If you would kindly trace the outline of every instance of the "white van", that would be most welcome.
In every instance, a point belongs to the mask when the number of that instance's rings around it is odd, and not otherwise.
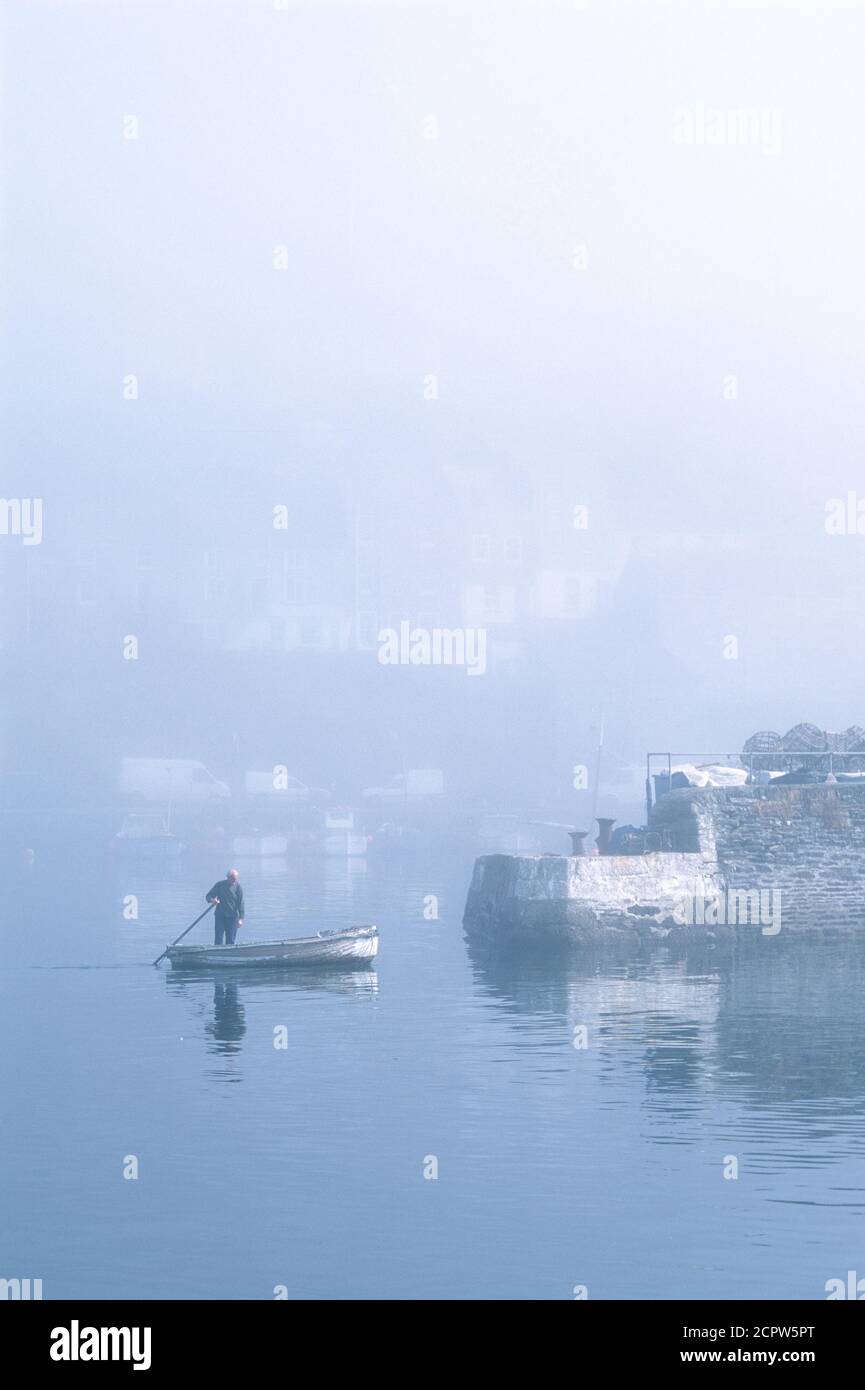
[[[120,791],[129,798],[141,801],[182,804],[203,803],[225,800],[230,797],[230,789],[227,784],[215,778],[202,762],[185,759],[138,758],[122,758]]]

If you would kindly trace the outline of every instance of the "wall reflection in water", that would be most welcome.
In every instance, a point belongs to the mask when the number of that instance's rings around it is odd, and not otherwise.
[[[638,1054],[648,1093],[663,1091],[670,1096],[712,1091],[762,1107],[792,1101],[850,1099],[860,1106],[865,1096],[865,1033],[861,1021],[865,981],[865,944],[855,940],[829,937],[809,940],[756,939],[735,947],[675,953],[660,948],[632,959],[599,952],[518,952],[494,954],[469,942],[468,951],[477,985],[522,1015],[562,1015],[571,1030],[583,1026],[602,1057],[602,1071],[617,1068]]]

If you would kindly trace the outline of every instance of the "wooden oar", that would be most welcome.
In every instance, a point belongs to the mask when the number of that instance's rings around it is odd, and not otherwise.
[[[154,966],[158,965],[167,954],[168,950],[173,946],[179,943],[208,913],[214,909],[216,903],[210,903],[206,909],[195,919],[175,941],[171,943],[153,963]]]

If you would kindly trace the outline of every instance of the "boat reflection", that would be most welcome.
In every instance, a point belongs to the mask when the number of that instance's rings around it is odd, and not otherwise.
[[[187,968],[166,972],[165,979],[170,989],[179,992],[186,986],[202,982],[242,984],[252,989],[270,987],[290,993],[317,990],[355,995],[374,994],[378,988],[378,976],[372,964],[358,963],[349,968],[285,967],[270,965],[257,967],[247,966],[237,969],[226,967]]]
[[[258,996],[276,993],[287,996],[310,993],[325,993],[367,998],[374,997],[378,990],[378,977],[374,968],[332,969],[281,969],[272,967],[246,968],[236,971],[221,969],[172,971],[164,976],[169,993],[191,1005],[194,1012],[204,1019],[203,1030],[209,1052],[228,1057],[239,1053],[247,1030],[247,1006],[254,1007]]]

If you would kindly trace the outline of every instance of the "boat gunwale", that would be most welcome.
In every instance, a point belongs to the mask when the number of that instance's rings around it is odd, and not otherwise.
[[[361,940],[377,938],[379,934],[377,926],[372,925],[349,929],[320,936],[301,938],[287,938],[216,945],[200,944],[185,946],[172,946],[167,948],[168,956],[184,954],[192,956],[205,952],[235,952],[239,950],[258,950],[262,948],[278,946],[326,946],[342,941]]]

